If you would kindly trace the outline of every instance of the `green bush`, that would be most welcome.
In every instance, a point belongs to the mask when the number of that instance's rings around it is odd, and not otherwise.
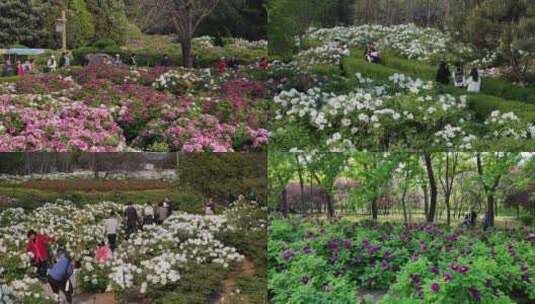
[[[109,38],[103,38],[98,40],[92,45],[96,48],[100,50],[107,49],[105,48],[117,47],[117,43],[113,40]]]
[[[533,216],[528,215],[524,215],[524,216],[519,217],[519,219],[522,223],[523,225],[528,226],[532,226],[535,221],[535,217]]]

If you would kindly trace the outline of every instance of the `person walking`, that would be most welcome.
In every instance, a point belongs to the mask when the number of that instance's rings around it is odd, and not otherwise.
[[[2,66],[2,77],[9,77],[12,69],[11,66],[11,61],[8,59],[7,59]]]
[[[115,216],[113,212],[109,213],[109,217],[104,220],[104,223],[109,245],[112,252],[114,252],[116,248],[117,234],[117,229],[119,225],[119,221]]]
[[[48,257],[48,252],[47,245],[52,242],[54,242],[54,238],[50,237],[45,234],[38,234],[33,230],[29,230],[27,234],[28,240],[26,246],[27,252],[32,256],[34,263],[37,268],[37,273],[40,279],[44,280],[46,277]]]
[[[26,73],[25,69],[21,62],[22,61],[17,61],[16,64],[16,68],[17,76],[21,76],[21,77],[25,75]]]
[[[168,213],[168,209],[164,204],[163,202],[159,204],[158,211],[158,224],[162,224],[165,220],[167,217]]]
[[[470,76],[466,79],[467,91],[476,93],[480,92],[481,88],[481,84],[482,80],[477,69],[475,68],[474,67],[471,71]]]
[[[129,58],[128,63],[131,66],[137,66],[136,55],[132,53]]]
[[[135,233],[137,231],[137,227],[139,222],[139,219],[138,214],[136,208],[131,204],[133,203],[129,203],[125,209],[124,214],[126,222],[126,232],[127,238],[129,238],[131,234]]]
[[[74,268],[71,260],[68,254],[64,249],[60,249],[58,254],[58,258],[56,262],[51,269],[48,270],[48,277],[47,275],[48,282],[53,292],[56,296],[58,303],[60,296],[60,291],[64,294],[67,301],[67,303],[72,303],[72,298],[73,290],[72,285],[70,279],[74,272]]]
[[[56,59],[54,55],[50,55],[52,56],[48,59],[47,66],[49,72],[55,72],[57,68],[57,64]]]
[[[147,203],[144,209],[144,225],[153,225],[154,223],[154,216],[155,214],[153,206],[149,203],[147,201]]]

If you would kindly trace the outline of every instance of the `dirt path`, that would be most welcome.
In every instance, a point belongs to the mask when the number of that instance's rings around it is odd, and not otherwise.
[[[246,257],[240,269],[229,274],[227,278],[224,282],[224,287],[219,299],[215,300],[212,304],[229,304],[233,300],[238,300],[241,302],[247,303],[247,296],[239,294],[235,294],[236,289],[238,284],[237,281],[240,276],[254,276],[255,272],[255,267],[253,262],[247,257]]]
[[[73,296],[73,304],[116,304],[118,303],[115,298],[114,294],[110,293],[100,293],[98,294],[78,294]],[[49,285],[47,284],[42,284],[43,288],[45,292],[50,298],[54,299],[55,297]],[[61,296],[61,303],[67,303],[64,297],[60,292]]]

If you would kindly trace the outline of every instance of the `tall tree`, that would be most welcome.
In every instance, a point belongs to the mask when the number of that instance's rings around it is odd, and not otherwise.
[[[440,153],[438,171],[439,180],[444,196],[444,202],[446,207],[447,217],[447,225],[449,226],[451,222],[451,198],[453,191],[454,182],[458,172],[458,168],[460,160],[460,153],[454,152],[446,152],[444,153]]]
[[[510,153],[486,152],[484,153],[477,153],[475,155],[478,174],[478,180],[483,188],[487,199],[487,211],[489,219],[489,223],[491,227],[494,226],[495,208],[496,191],[499,185],[501,178],[515,165],[520,161],[520,153]]]
[[[220,0],[142,0],[145,8],[146,24],[149,28],[172,29],[177,36],[182,48],[183,65],[188,68],[193,67],[192,46],[192,40],[201,23],[209,16],[216,7]]]
[[[275,193],[280,195],[280,200],[276,199],[274,208],[281,206],[283,216],[288,216],[289,210],[287,191],[287,185],[293,177],[295,172],[296,164],[295,160],[296,160],[295,156],[290,153],[278,152],[273,151],[268,154],[268,173],[270,190]],[[271,197],[278,197],[278,195],[270,196]]]

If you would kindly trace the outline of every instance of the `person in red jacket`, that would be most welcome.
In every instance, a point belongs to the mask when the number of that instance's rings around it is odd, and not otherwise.
[[[225,72],[227,68],[227,63],[224,57],[223,57],[215,62],[216,66],[220,74],[226,73]]]
[[[38,276],[43,279],[46,278],[47,273],[47,269],[48,253],[47,244],[54,241],[54,239],[44,234],[38,234],[33,230],[29,230],[27,234],[28,238],[27,247],[27,252],[31,253],[32,257],[37,268]]]
[[[260,60],[259,65],[262,70],[268,70],[269,68],[269,62],[267,58],[265,57],[264,57]]]

